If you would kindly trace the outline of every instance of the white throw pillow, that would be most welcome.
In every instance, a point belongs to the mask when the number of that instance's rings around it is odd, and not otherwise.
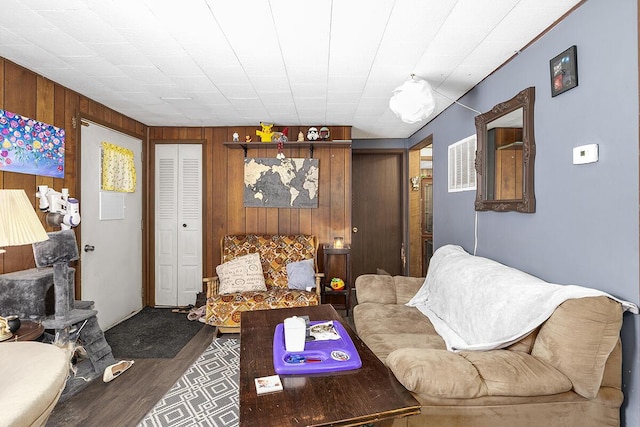
[[[262,267],[258,253],[254,253],[235,258],[216,267],[216,271],[220,282],[219,291],[220,294],[225,294],[252,291],[267,291],[266,287]]]

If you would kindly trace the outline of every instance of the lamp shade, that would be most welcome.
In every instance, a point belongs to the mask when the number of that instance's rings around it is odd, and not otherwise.
[[[435,108],[435,100],[431,86],[427,81],[420,79],[412,78],[395,89],[389,103],[391,109],[404,123],[415,123],[425,119],[431,115]]]
[[[48,236],[24,190],[18,189],[4,189],[0,191],[0,248],[7,246],[14,246],[30,244],[41,241],[47,240]]]

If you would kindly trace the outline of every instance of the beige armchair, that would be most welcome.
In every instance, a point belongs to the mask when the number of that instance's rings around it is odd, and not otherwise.
[[[1,425],[6,426],[45,426],[45,425],[65,386],[69,372],[71,358],[69,352],[54,345],[34,341],[20,342],[0,342],[0,375],[3,385],[0,389],[0,401],[2,405],[0,412]]]

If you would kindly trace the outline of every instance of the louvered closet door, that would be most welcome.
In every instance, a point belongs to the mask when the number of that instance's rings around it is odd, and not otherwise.
[[[156,281],[155,306],[182,306],[195,303],[196,295],[201,288],[202,272],[202,146],[195,144],[159,144],[155,146],[156,155],[155,174],[155,198],[156,202],[155,217],[155,277]]]

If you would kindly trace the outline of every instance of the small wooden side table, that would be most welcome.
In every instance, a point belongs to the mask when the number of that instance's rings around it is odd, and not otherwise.
[[[335,248],[331,245],[323,244],[324,264],[323,266],[324,280],[321,291],[321,297],[322,303],[327,303],[327,296],[344,296],[344,305],[338,305],[331,303],[337,308],[343,308],[346,312],[348,318],[351,305],[351,287],[352,289],[351,279],[350,246],[346,245],[342,248]],[[341,278],[345,284],[344,290],[335,290],[331,289],[330,284],[332,278]]]
[[[21,326],[12,337],[3,342],[16,341],[32,341],[37,339],[43,334],[44,330],[44,326],[40,323],[29,320],[21,320]]]

